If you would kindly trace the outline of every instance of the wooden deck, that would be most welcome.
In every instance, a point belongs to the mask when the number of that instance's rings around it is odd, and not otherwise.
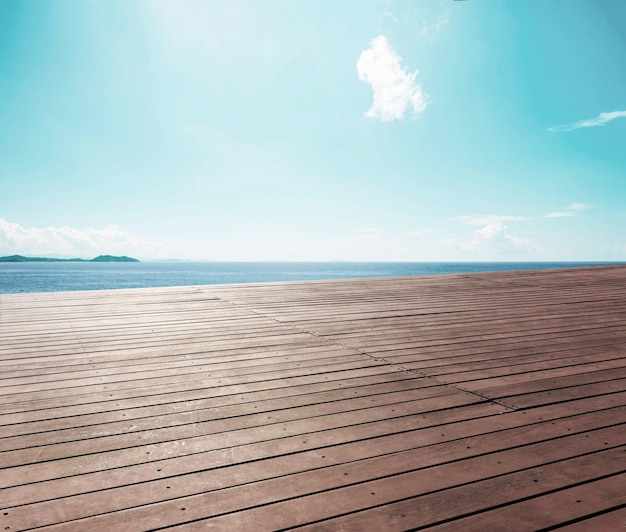
[[[35,528],[78,531],[193,530],[255,531],[284,529],[362,531],[428,530],[439,531],[551,530],[558,528],[574,531],[624,530],[626,516],[626,266],[445,276],[106,291],[0,295],[0,530],[13,531]]]

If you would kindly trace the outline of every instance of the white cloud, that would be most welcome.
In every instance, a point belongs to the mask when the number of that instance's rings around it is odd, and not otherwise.
[[[457,217],[457,218],[467,225],[490,225],[504,222],[519,221],[525,221],[530,219],[526,217],[506,215],[465,215]]]
[[[384,19],[386,18],[392,20],[394,23],[399,24],[399,20],[390,9],[385,9],[382,14],[382,18]]]
[[[414,81],[418,72],[409,73],[401,64],[401,58],[392,48],[387,37],[381,35],[372,40],[368,49],[362,52],[357,62],[357,69],[360,80],[370,84],[373,91],[373,101],[372,106],[364,115],[371,118],[378,118],[384,121],[401,120],[408,109],[412,108],[414,115],[424,111],[428,103],[428,95],[423,92],[422,87]]]
[[[599,114],[596,118],[584,120],[565,125],[559,125],[548,128],[549,131],[562,132],[566,132],[581,128],[602,126],[609,122],[618,118],[626,118],[626,111],[614,111],[612,112],[604,112]]]
[[[556,211],[548,214],[543,217],[546,218],[553,218],[568,217],[577,216],[581,211],[589,209],[590,207],[584,204],[580,203],[571,203],[565,210],[561,211]]]
[[[500,222],[486,225],[482,228],[475,231],[469,240],[450,239],[445,241],[446,245],[482,258],[488,258],[503,255],[513,255],[521,253],[528,253],[535,250],[535,246],[531,243],[530,239],[517,237],[509,233],[506,226]]]
[[[66,226],[38,228],[26,228],[17,223],[12,223],[0,217],[0,255],[6,255],[19,254],[29,256],[43,256],[89,258],[102,254],[124,255],[154,258],[161,256],[166,256],[171,252],[171,248],[163,243],[153,242],[137,238],[115,226],[107,226],[101,229],[79,229]]]
[[[561,211],[555,211],[545,215],[537,217],[532,217],[509,215],[465,215],[459,216],[456,218],[466,225],[480,225],[484,226],[507,222],[529,221],[534,219],[547,218],[567,217],[576,216],[582,211],[592,208],[584,203],[572,203]]]
[[[381,20],[383,24],[386,22],[392,22],[394,26],[400,26],[414,32],[416,28],[421,28],[416,35],[421,38],[428,37],[434,37],[450,20],[453,14],[449,0],[429,0],[425,2],[420,2],[419,9],[413,9],[414,2],[410,0],[382,0],[384,5]]]
[[[571,217],[576,215],[576,213],[572,211],[556,211],[543,216],[546,218],[556,218],[567,217]]]
[[[610,260],[626,260],[626,244],[614,244],[606,247],[606,254]]]
[[[418,35],[420,37],[425,37],[430,34],[439,32],[443,26],[449,22],[450,10],[444,10],[444,11],[437,13],[436,17],[432,20],[428,21],[424,19],[422,21],[422,27]]]

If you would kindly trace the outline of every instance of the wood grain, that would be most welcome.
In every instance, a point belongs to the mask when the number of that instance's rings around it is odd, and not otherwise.
[[[0,528],[6,530],[276,530],[280,529],[333,530],[618,530],[626,521],[626,266],[595,267],[437,276],[5,295],[0,293]]]

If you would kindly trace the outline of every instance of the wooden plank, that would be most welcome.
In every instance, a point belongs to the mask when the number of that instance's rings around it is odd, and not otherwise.
[[[626,527],[626,503],[616,509],[611,511],[579,520],[575,522],[557,527],[564,532],[580,532],[621,530]]]
[[[359,386],[353,383],[342,388],[333,387],[326,390],[320,387],[316,392],[312,385],[305,390],[294,390],[306,393],[286,393],[284,389],[235,395],[187,400],[154,405],[147,401],[143,406],[123,407],[116,403],[114,410],[124,410],[127,422],[140,423],[149,423],[158,416],[158,427],[176,425],[179,418],[183,424],[192,415],[210,412],[215,417],[232,417],[254,412],[258,413],[317,404],[324,404],[364,397],[374,397],[391,393],[407,392],[406,397],[416,396],[427,397],[452,393],[456,391],[444,386],[439,386],[427,379],[417,377],[401,380],[393,380]],[[100,424],[111,423],[111,412],[105,412],[106,404],[102,402],[102,407],[97,409],[97,413],[83,413],[71,407],[60,407],[54,414],[48,413],[46,418],[36,422],[32,417],[26,422],[23,413],[0,416],[3,438],[15,435],[44,433],[78,427],[94,427]],[[354,379],[360,382],[366,379]],[[171,421],[167,420],[170,415]]]
[[[623,449],[609,449],[540,466],[498,475],[494,459],[470,459],[463,463],[455,463],[430,470],[399,474],[387,479],[370,480],[332,491],[291,499],[286,498],[299,487],[285,478],[271,491],[262,491],[271,498],[282,486],[284,501],[234,512],[233,508],[251,506],[246,497],[251,493],[242,493],[240,498],[235,499],[228,490],[219,491],[212,498],[207,495],[181,499],[165,504],[167,509],[161,512],[156,507],[144,509],[131,525],[140,529],[173,524],[182,520],[188,521],[183,525],[173,526],[172,530],[222,530],[277,530],[311,524],[310,530],[405,530],[433,524],[461,514],[490,508],[496,505],[567,486],[576,481],[592,480],[605,473],[607,469],[616,470],[623,464]],[[89,520],[72,522],[58,530],[78,530],[80,526],[94,526],[96,517]],[[479,480],[486,472],[484,466],[497,477]],[[309,480],[320,482],[326,475],[319,474]],[[341,476],[345,472],[352,473],[354,467],[344,466]],[[520,466],[533,463],[529,456]],[[475,484],[456,487],[464,481]],[[503,466],[498,471],[507,471]],[[113,515],[106,522],[112,522]],[[441,493],[448,488],[449,493]],[[332,518],[344,514],[348,516]]]
[[[429,399],[446,397],[455,402],[458,391],[439,386],[423,389],[391,391],[384,393],[340,399],[335,401],[299,404],[299,401],[289,398],[281,402],[273,401],[268,405],[252,405],[216,407],[167,415],[161,414],[152,417],[136,418],[129,422],[109,417],[104,423],[65,427],[55,426],[54,430],[35,432],[22,435],[11,436],[5,433],[0,440],[0,452],[70,442],[86,439],[101,438],[149,431],[153,438],[155,433],[166,428],[170,429],[192,425],[210,424],[215,431],[236,430],[245,422],[261,426],[271,419],[273,424],[293,419],[303,419],[345,412],[355,412],[385,405],[400,405],[420,400],[427,406]],[[229,429],[223,429],[220,424],[221,420],[237,420],[236,424],[229,423]]]
[[[253,454],[247,455],[247,460],[254,460],[279,453],[285,442],[292,453],[294,442],[298,449],[305,449],[307,445],[315,447],[322,446],[328,437],[334,444],[338,436],[344,441],[351,438],[357,438],[364,432],[369,437],[378,430],[388,431],[393,430],[399,431],[412,429],[417,425],[426,426],[488,416],[502,412],[502,408],[489,404],[477,404],[461,408],[415,414],[396,418],[380,416],[361,423],[351,423],[351,416],[346,416],[343,423],[323,423],[315,426],[308,422],[294,422],[261,428],[251,427],[226,436],[222,433],[195,440],[190,438],[184,440],[185,444],[175,441],[155,446],[141,446],[24,465],[16,465],[0,476],[0,488],[17,486],[75,475],[118,469],[124,479],[131,478],[134,471],[139,470],[139,474],[153,477],[158,470],[155,464],[173,460],[177,471],[186,467],[195,470],[199,464],[198,459],[206,460],[209,453],[216,458],[218,467],[235,459],[246,461],[241,455],[234,455],[233,447]]]
[[[423,527],[490,530],[515,522],[523,529],[622,525],[626,410],[626,266],[466,275],[9,295],[0,294],[0,526],[13,530],[40,527],[62,530],[173,528],[235,530],[268,530],[293,527],[326,530],[400,530]]]
[[[424,496],[386,505],[310,526],[301,526],[302,530],[330,531],[334,530],[351,531],[363,530],[365,525],[373,530],[399,531],[411,528],[426,527],[469,513],[487,510],[499,505],[510,503],[524,497],[532,497],[551,490],[560,489],[578,481],[591,481],[604,472],[600,464],[605,459],[619,459],[619,450],[612,450],[599,454],[593,454],[555,463],[539,468],[533,468],[454,488],[446,492],[435,492]],[[509,523],[522,520],[523,516],[515,514],[510,517]],[[218,528],[222,524],[214,520],[206,523],[209,530],[216,524]],[[190,529],[200,529],[200,524],[195,526],[191,524]],[[614,467],[619,471],[618,462],[613,462]],[[289,518],[279,514],[285,521]],[[481,523],[479,530],[483,530]]]
[[[228,468],[223,468],[209,472],[205,470],[191,475],[173,477],[107,491],[105,495],[99,491],[90,494],[68,498],[64,502],[65,516],[67,520],[79,519],[90,515],[127,509],[192,494],[218,490],[237,485],[244,486],[271,478],[282,478],[286,475],[318,470],[321,458],[325,467],[357,462],[377,455],[404,452],[400,457],[405,464],[419,462],[423,467],[425,454],[444,463],[457,456],[468,457],[467,446],[473,449],[470,454],[475,456],[513,446],[535,442],[537,438],[541,439],[562,436],[567,427],[566,434],[571,435],[573,430],[586,432],[600,426],[597,419],[591,415],[555,424],[541,423],[533,427],[521,429],[517,427],[494,434],[491,438],[478,437],[452,441],[446,444],[437,444],[435,451],[407,452],[424,446],[425,440],[418,430],[407,434],[392,435],[376,442],[365,440],[312,452],[290,454],[252,466],[244,464]],[[11,514],[21,528],[41,526],[47,523],[42,518],[50,514],[45,508],[51,508],[58,503],[54,500],[37,505],[32,504],[15,509]],[[591,432],[591,438],[601,434]],[[626,422],[626,409],[622,418]],[[257,483],[253,489],[259,491]],[[126,513],[126,519],[133,517]]]
[[[451,520],[444,524],[428,529],[433,532],[456,532],[460,530],[504,530],[513,525],[517,531],[534,531],[557,527],[562,524],[574,522],[577,526],[566,527],[562,530],[582,530],[586,531],[619,530],[626,527],[626,494],[624,488],[626,484],[626,473],[614,475],[502,507],[465,518]],[[600,516],[586,518],[602,512]]]
[[[481,404],[458,409],[430,412],[397,418],[376,420],[363,424],[331,428],[316,433],[314,438],[302,437],[308,433],[297,433],[275,440],[264,440],[239,444],[235,441],[227,442],[231,447],[219,447],[219,436],[215,441],[216,447],[199,451],[201,455],[158,457],[154,455],[145,455],[145,448],[139,448],[140,463],[132,466],[132,459],[137,460],[137,452],[108,453],[103,462],[107,467],[100,471],[93,459],[85,459],[81,457],[14,468],[12,472],[12,481],[5,486],[17,485],[24,487],[34,481],[35,501],[45,493],[43,481],[62,477],[57,481],[52,480],[50,492],[57,494],[64,492],[60,482],[64,485],[69,483],[76,489],[89,490],[93,486],[142,482],[155,476],[155,471],[159,471],[158,477],[192,472],[200,468],[220,467],[224,465],[336,445],[343,443],[420,430],[425,445],[540,423],[552,422],[558,419],[589,415],[605,420],[611,420],[620,415],[620,407],[607,408],[594,397],[570,402],[565,405],[540,407],[532,410],[501,415],[503,411],[492,404]],[[95,480],[90,480],[89,472],[98,472]],[[621,404],[626,407],[626,391]],[[67,477],[68,471],[79,477]],[[106,483],[101,479],[106,472]],[[445,432],[439,429],[444,424]]]
[[[296,368],[273,372],[248,373],[246,370],[226,369],[219,370],[203,375],[192,368],[181,371],[172,376],[161,376],[140,378],[136,379],[130,376],[110,380],[104,378],[92,379],[88,382],[82,381],[70,383],[65,387],[50,385],[18,389],[5,395],[7,404],[17,402],[78,395],[103,393],[113,397],[112,392],[127,390],[137,390],[137,387],[153,389],[157,393],[168,385],[173,385],[175,390],[186,389],[197,387],[222,387],[237,384],[270,380],[303,379],[307,376],[318,376],[322,381],[333,378],[345,378],[348,372],[360,369],[374,371],[378,368],[382,371],[394,371],[382,362],[368,357],[363,357],[357,362],[344,362],[340,361],[328,366],[323,364],[304,369]]]
[[[178,441],[183,437],[187,442],[183,454],[192,453],[194,448],[202,447],[207,436],[221,434],[221,439],[228,437],[228,441],[234,441],[241,431],[252,428],[258,433],[263,433],[265,438],[286,436],[295,430],[294,425],[305,432],[311,432],[334,427],[338,425],[366,423],[377,419],[398,417],[426,411],[434,411],[482,402],[471,394],[457,393],[448,395],[367,408],[353,411],[328,413],[320,406],[309,407],[304,419],[296,408],[269,414],[264,413],[240,417],[213,420],[209,423],[191,423],[187,426],[175,426],[149,430],[144,433],[137,433],[102,435],[97,434],[93,439],[80,438],[66,443],[57,443],[29,448],[14,448],[0,453],[0,468],[14,467],[19,465],[79,456],[84,456],[140,446],[147,449],[146,454],[166,454],[169,449],[178,447]]]
[[[48,415],[47,411],[53,408],[56,412],[70,401],[72,406],[78,408],[82,412],[97,412],[104,408],[108,411],[120,410],[148,404],[159,404],[213,397],[231,396],[255,392],[268,392],[273,394],[296,395],[310,391],[318,391],[348,385],[366,378],[370,382],[384,382],[412,377],[399,369],[382,366],[368,368],[310,376],[310,375],[246,382],[224,382],[219,386],[204,385],[191,380],[183,381],[185,386],[175,384],[168,386],[125,389],[121,390],[63,396],[46,401],[45,398],[11,403],[6,405],[2,412],[24,415],[32,412],[35,419],[40,419],[40,410],[43,416]],[[29,420],[20,418],[20,422]]]
[[[598,396],[608,396],[626,389],[626,378],[571,387],[548,391],[538,392],[517,396],[511,399],[499,400],[500,403],[515,409],[534,407],[541,405],[561,402],[583,397]],[[607,401],[610,402],[612,398],[606,397]]]

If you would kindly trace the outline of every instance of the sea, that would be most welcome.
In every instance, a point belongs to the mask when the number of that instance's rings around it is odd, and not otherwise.
[[[171,262],[158,262],[116,263],[70,262],[44,262],[0,263],[0,294],[113,289],[249,283],[360,278],[459,274],[466,273],[561,268],[617,264],[606,262]]]

